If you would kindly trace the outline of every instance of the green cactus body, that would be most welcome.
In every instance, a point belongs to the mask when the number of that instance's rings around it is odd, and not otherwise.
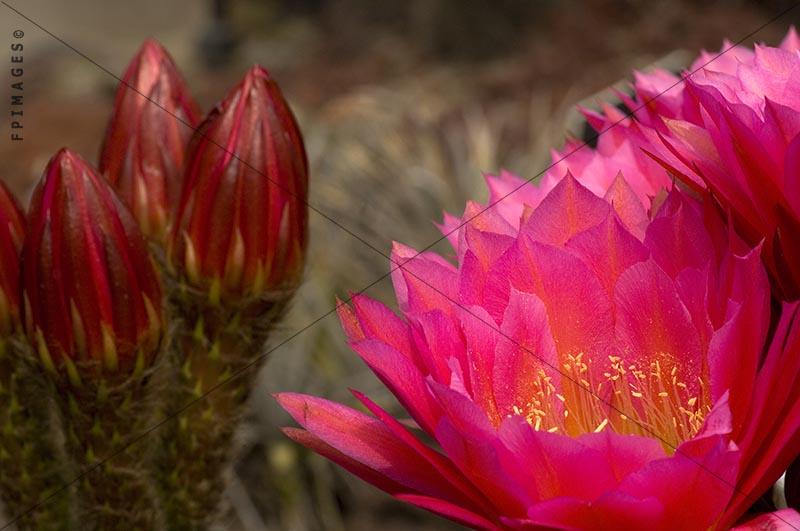
[[[204,529],[226,513],[221,503],[228,466],[234,453],[232,446],[236,430],[243,414],[252,384],[263,361],[261,357],[272,325],[280,319],[292,293],[252,301],[234,308],[212,303],[206,297],[182,285],[174,299],[174,312],[183,319],[175,331],[172,356],[173,370],[173,398],[171,411],[178,413],[163,430],[163,444],[158,459],[157,471],[168,529],[179,530]]]
[[[73,464],[75,476],[83,474],[77,485],[77,517],[82,529],[108,530],[112,529],[149,530],[160,528],[159,513],[156,509],[155,496],[148,474],[152,445],[135,439],[143,434],[153,425],[155,400],[159,394],[153,388],[154,374],[159,369],[158,363],[146,372],[138,370],[130,376],[107,375],[90,379],[85,377],[79,382],[60,382],[57,402],[64,426],[66,451]],[[91,374],[89,368],[81,367],[80,374]]]
[[[47,499],[54,493],[65,486],[62,464],[58,450],[58,431],[53,410],[41,372],[31,365],[31,353],[27,344],[15,339],[0,339],[0,494],[9,520],[13,520],[18,529],[55,530],[70,529],[68,493],[60,493],[51,499]]]

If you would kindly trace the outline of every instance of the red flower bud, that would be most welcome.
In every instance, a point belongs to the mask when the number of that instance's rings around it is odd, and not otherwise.
[[[269,291],[296,287],[302,272],[307,236],[307,217],[308,163],[301,135],[294,117],[279,88],[264,68],[256,65],[203,122],[190,143],[181,198],[168,245],[169,258],[172,265],[182,272],[193,285],[208,290],[211,300],[226,296],[243,297],[260,295]]]
[[[23,294],[26,333],[37,350],[45,367],[52,371],[64,367],[72,383],[79,383],[81,378],[76,362],[96,362],[97,370],[116,371],[139,371],[152,362],[160,344],[163,329],[162,290],[147,244],[133,217],[107,182],[78,155],[63,148],[50,161],[32,199],[27,236],[22,251]]]
[[[114,108],[107,130],[100,157],[99,170],[114,186],[121,197],[130,208],[144,233],[159,240],[165,236],[171,210],[178,199],[186,146],[200,117],[198,107],[173,61],[164,48],[154,40],[146,40],[130,63],[117,89]]]
[[[19,318],[19,254],[23,243],[24,233],[24,216],[17,202],[14,197],[4,184],[0,181],[0,336],[6,336],[13,332],[17,325]]]

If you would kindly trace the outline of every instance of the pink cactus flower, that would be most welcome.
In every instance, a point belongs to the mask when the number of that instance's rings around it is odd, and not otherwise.
[[[753,50],[726,42],[718,55],[703,52],[688,71],[693,73],[681,84],[678,77],[663,71],[636,75],[634,87],[636,96],[625,100],[632,110],[645,105],[635,114],[652,146],[644,148],[674,175],[692,186],[708,189],[733,215],[737,230],[753,246],[763,241],[763,259],[773,280],[776,294],[784,300],[800,299],[800,40],[793,27],[779,47],[756,45]]]
[[[455,264],[432,252],[416,256],[414,250],[396,243],[391,261],[403,266],[392,273],[401,317],[377,301],[358,295],[338,313],[351,346],[398,399],[433,446],[364,395],[353,392],[369,414],[315,397],[288,392],[276,398],[304,429],[286,428],[287,435],[397,498],[472,527],[483,529],[706,529],[732,526],[781,472],[798,448],[798,386],[792,384],[800,371],[800,321],[796,305],[786,305],[772,345],[765,346],[770,316],[768,280],[756,249],[748,248],[730,232],[710,202],[701,203],[675,188],[649,213],[622,175],[607,183],[604,200],[569,174],[540,199],[525,203],[536,189],[517,194],[464,225],[453,240],[457,259]],[[488,179],[493,192],[517,183],[511,175]],[[790,521],[794,514],[775,513],[773,521]],[[469,204],[464,219],[483,207]]]

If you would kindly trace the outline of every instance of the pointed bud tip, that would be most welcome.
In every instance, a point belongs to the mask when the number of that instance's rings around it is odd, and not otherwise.
[[[272,78],[268,70],[260,64],[256,63],[248,70],[243,79],[252,81],[258,79],[264,79],[272,82]]]
[[[152,57],[157,56],[164,56],[168,54],[165,48],[158,40],[153,37],[147,37],[143,42],[140,48],[138,53],[142,55],[148,55]]]
[[[59,149],[51,158],[50,161],[56,161],[62,165],[68,164],[72,164],[76,162],[84,162],[83,158],[76,152],[65,146]]]
[[[97,174],[87,161],[78,153],[66,147],[62,147],[49,160],[43,175],[42,185],[46,188],[60,186],[63,180],[71,182],[75,179],[85,175],[91,177]]]
[[[126,70],[124,78],[128,82],[135,78],[140,78],[143,73],[151,73],[158,70],[165,61],[171,67],[173,63],[171,58],[165,47],[158,41],[151,37],[147,37],[142,43],[130,61]]]

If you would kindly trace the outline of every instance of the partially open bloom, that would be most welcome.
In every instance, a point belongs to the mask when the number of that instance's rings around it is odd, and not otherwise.
[[[756,249],[747,248],[728,229],[710,202],[700,202],[675,188],[649,213],[621,175],[608,186],[607,199],[599,198],[568,174],[533,208],[512,195],[505,211],[490,209],[463,226],[453,240],[458,263],[395,244],[393,280],[402,318],[378,302],[357,295],[339,314],[350,344],[442,451],[427,446],[413,432],[364,395],[354,393],[372,416],[319,398],[288,393],[278,395],[280,403],[305,429],[286,429],[287,435],[401,499],[479,529],[703,529],[732,524],[748,506],[729,509],[738,497],[752,503],[797,450],[798,416],[775,415],[775,409],[792,410],[798,394],[789,384],[797,377],[800,327],[794,306],[787,306],[774,343],[763,358],[770,314],[768,281]],[[757,381],[769,390],[769,405],[752,393]],[[482,207],[470,203],[463,217],[468,220]]]
[[[758,44],[752,49],[725,43],[719,54],[703,53],[689,69],[693,74],[680,83],[678,77],[660,70],[647,74],[637,74],[634,86],[636,97],[626,101],[632,110],[645,103],[636,114],[652,144],[645,149],[685,183],[708,189],[733,214],[737,229],[752,246],[764,240],[763,259],[776,285],[775,292],[786,301],[800,298],[800,41],[793,28],[778,48]]]
[[[19,256],[24,236],[24,216],[16,200],[4,183],[0,182],[0,338],[9,334],[16,328],[19,320]]]
[[[140,370],[149,365],[158,350],[163,330],[162,293],[159,280],[145,240],[134,219],[106,181],[78,155],[63,148],[50,161],[32,199],[29,216],[28,232],[22,251],[23,294],[26,332],[38,352],[44,367],[51,371],[64,370],[74,385],[81,380],[80,364],[91,365],[89,370],[104,371],[111,373]]]
[[[129,207],[145,235],[160,240],[166,233],[170,215],[179,198],[186,146],[200,118],[199,110],[176,66],[166,50],[156,41],[147,39],[129,65],[117,89],[114,107],[107,129],[100,157],[99,170],[113,185],[120,196]]]
[[[210,114],[199,128],[190,145],[182,193],[168,247],[169,261],[194,285],[209,292],[212,300],[222,297],[245,297],[296,285],[303,268],[307,234],[307,207],[308,167],[303,141],[295,119],[278,86],[261,66],[254,66],[244,78]]]

